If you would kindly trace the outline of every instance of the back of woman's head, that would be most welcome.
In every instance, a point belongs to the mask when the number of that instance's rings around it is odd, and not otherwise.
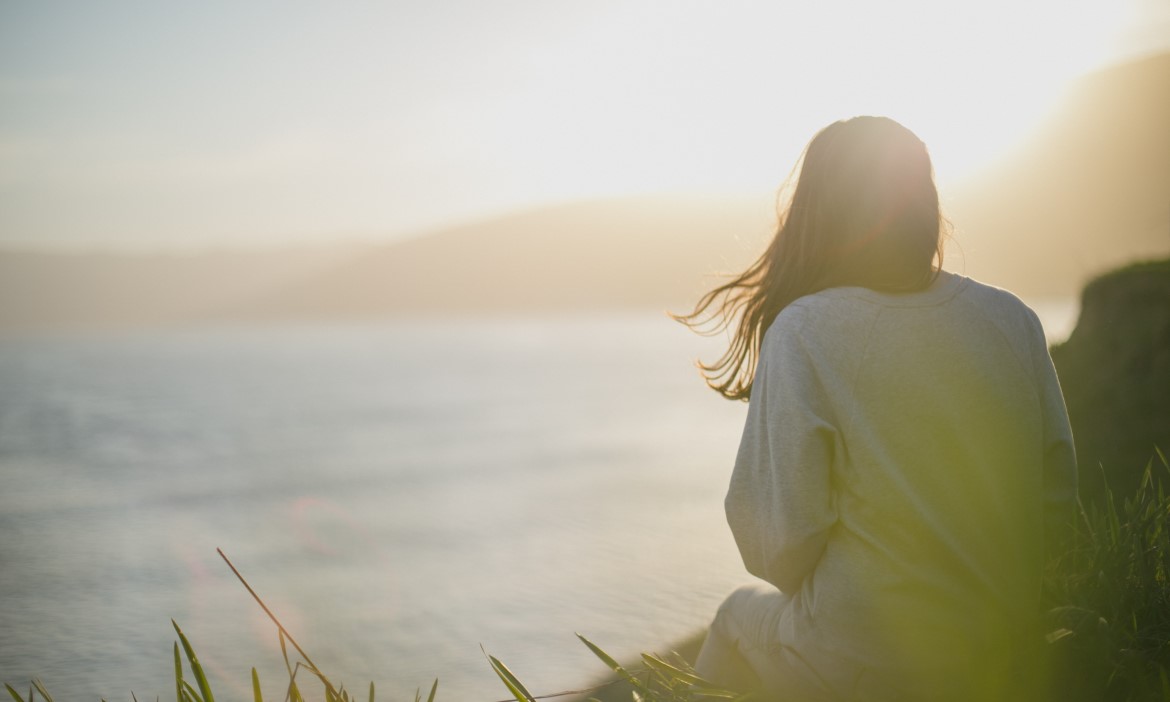
[[[834,286],[860,286],[888,292],[912,291],[926,287],[936,278],[935,256],[941,261],[942,218],[930,160],[925,145],[910,131],[890,118],[863,116],[836,122],[818,132],[807,146],[796,171],[790,201],[780,210],[778,229],[766,251],[746,271],[702,297],[691,314],[677,318],[693,328],[704,328],[714,321],[713,334],[735,325],[729,350],[715,363],[701,366],[711,387],[730,399],[748,399],[763,335],[782,309],[798,298]]]
[[[927,147],[910,131],[890,118],[863,116],[833,123],[818,133],[805,150],[794,191],[777,238],[802,239],[799,249],[805,255],[792,263],[812,267],[820,274],[814,286],[856,285],[887,290],[908,290],[925,286],[933,276],[932,261],[940,249],[940,209]]]

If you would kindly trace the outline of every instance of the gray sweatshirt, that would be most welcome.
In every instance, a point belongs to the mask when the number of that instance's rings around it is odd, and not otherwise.
[[[728,519],[747,570],[792,596],[776,633],[779,652],[817,688],[849,700],[976,699],[1018,686],[1040,639],[1038,611],[1046,539],[1071,520],[1076,499],[1076,469],[1068,418],[1040,324],[1034,313],[1010,293],[944,271],[927,291],[887,295],[863,288],[834,288],[801,298],[782,310],[764,338],[747,419],[725,505]]]

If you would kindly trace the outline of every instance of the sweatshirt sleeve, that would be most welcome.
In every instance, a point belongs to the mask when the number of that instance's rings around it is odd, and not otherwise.
[[[1078,490],[1078,473],[1073,438],[1064,399],[1039,320],[1033,315],[1033,352],[1043,419],[1043,496],[1044,500],[1045,548],[1048,556],[1059,555],[1060,550],[1066,546],[1079,507]]]
[[[799,325],[782,325],[779,317],[763,341],[747,418],[725,504],[727,518],[747,571],[792,594],[813,570],[826,545],[830,529],[836,520],[830,476],[837,430],[829,420],[828,402],[818,381],[814,367],[799,334]]]

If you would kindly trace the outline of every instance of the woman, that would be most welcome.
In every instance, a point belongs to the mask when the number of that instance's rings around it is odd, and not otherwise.
[[[1050,542],[1074,517],[1076,470],[1067,416],[1039,321],[1031,310],[1007,292],[941,270],[943,223],[927,149],[913,133],[889,118],[859,117],[828,125],[807,146],[776,236],[764,254],[742,274],[705,295],[684,322],[695,328],[732,329],[730,349],[716,363],[702,366],[710,386],[726,397],[751,401],[725,505],[727,517],[747,570],[767,583],[734,592],[718,611],[695,667],[709,680],[735,688],[762,688],[770,698],[793,700],[979,700],[1034,699],[1042,566]]]

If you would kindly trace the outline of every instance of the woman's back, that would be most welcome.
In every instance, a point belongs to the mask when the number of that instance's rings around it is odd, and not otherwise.
[[[862,288],[833,288],[797,300],[783,310],[765,336],[748,420],[726,503],[728,518],[748,569],[793,597],[780,620],[779,640],[792,665],[839,696],[863,699],[957,698],[987,684],[989,693],[1010,681],[1035,640],[1044,535],[1045,489],[1055,510],[1075,499],[1075,470],[1061,397],[1036,316],[1010,294],[944,272],[928,290],[908,294],[885,294]]]

